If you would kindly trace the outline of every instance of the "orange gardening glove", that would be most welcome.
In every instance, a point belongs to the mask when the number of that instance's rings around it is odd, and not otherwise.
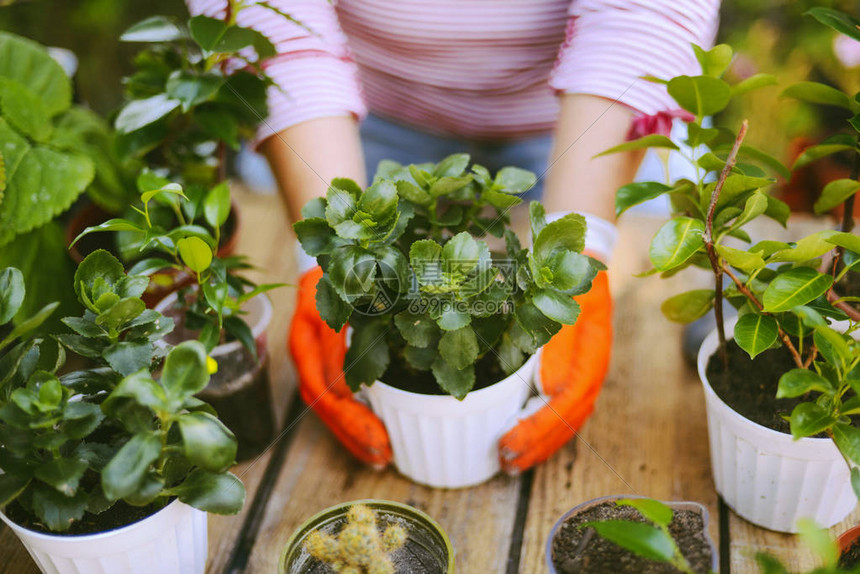
[[[316,307],[316,286],[322,275],[321,267],[317,267],[305,273],[300,279],[296,311],[290,327],[288,345],[299,375],[299,388],[302,399],[312,408],[346,448],[361,461],[377,468],[383,468],[392,460],[392,454],[388,434],[381,420],[365,405],[357,401],[346,384],[342,368],[346,351],[346,330],[336,333],[322,320]]]
[[[541,393],[547,397],[534,398],[530,401],[545,401],[535,413],[521,420],[499,440],[501,469],[510,474],[516,474],[546,460],[571,439],[592,412],[609,366],[612,337],[612,304],[606,272],[601,270],[594,280],[590,291],[575,298],[581,308],[579,319],[574,325],[566,325],[543,347],[540,368]]]

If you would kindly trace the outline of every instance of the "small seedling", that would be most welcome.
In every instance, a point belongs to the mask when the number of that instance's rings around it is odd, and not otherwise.
[[[395,572],[393,563],[389,555],[404,545],[407,538],[406,530],[401,525],[390,525],[381,533],[377,526],[377,517],[371,508],[361,503],[350,507],[347,516],[347,524],[336,537],[318,530],[311,533],[305,542],[304,547],[311,556],[328,565],[336,574],[391,574]]]

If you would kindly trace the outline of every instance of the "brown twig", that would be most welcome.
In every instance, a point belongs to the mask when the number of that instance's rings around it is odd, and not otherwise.
[[[803,369],[808,369],[809,367],[817,356],[818,352],[817,346],[813,345],[812,346],[806,360],[803,364]]]
[[[737,160],[737,156],[748,128],[748,121],[744,120],[731,150],[726,160],[726,164],[720,174],[712,194],[705,224],[705,231],[702,237],[715,277],[715,304],[714,308],[719,340],[719,351],[725,367],[728,368],[728,357],[723,314],[723,268],[715,248],[713,233],[713,220],[720,193]]]
[[[732,280],[740,292],[749,300],[753,303],[759,311],[763,311],[763,305],[752,292],[734,273],[728,266],[723,266],[723,270]],[[797,349],[792,342],[788,334],[777,323],[778,332],[778,336],[782,342],[790,352],[796,365],[800,368],[806,368],[803,360]],[[764,313],[762,314],[770,315],[770,313]]]

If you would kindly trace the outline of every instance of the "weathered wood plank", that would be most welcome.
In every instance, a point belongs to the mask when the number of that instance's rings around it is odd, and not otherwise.
[[[313,414],[309,412],[295,429],[297,433],[269,503],[262,527],[246,572],[265,574],[276,572],[283,545],[295,529],[310,516],[327,507],[341,502],[364,498],[380,498],[407,503],[427,512],[445,528],[455,549],[458,572],[504,572],[514,518],[519,480],[501,476],[480,487],[460,490],[440,490],[419,486],[400,476],[392,469],[376,472],[354,461]]]
[[[666,282],[656,277],[636,278],[631,275],[649,269],[646,245],[663,220],[637,217],[621,221],[619,243],[612,266],[611,283],[615,304],[615,337],[611,367],[595,412],[578,437],[545,464],[537,469],[526,526],[520,572],[537,573],[546,572],[545,549],[550,529],[559,517],[573,506],[596,497],[618,494],[638,494],[666,500],[693,500],[704,504],[710,511],[710,533],[716,544],[718,537],[717,501],[709,471],[706,422],[702,389],[693,370],[683,362],[680,343],[681,327],[665,321],[658,308],[667,296],[689,288],[694,281],[707,281],[707,274],[693,279],[687,276]]]

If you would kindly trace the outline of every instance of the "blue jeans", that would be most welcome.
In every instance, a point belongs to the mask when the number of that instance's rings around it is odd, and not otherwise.
[[[368,180],[372,179],[380,160],[390,159],[402,164],[430,162],[436,163],[448,155],[456,153],[469,153],[472,161],[485,167],[493,174],[502,167],[510,165],[533,171],[539,178],[535,187],[521,197],[527,201],[540,199],[543,191],[543,181],[540,177],[546,169],[552,144],[552,135],[545,135],[519,140],[500,142],[479,142],[432,134],[370,114],[361,124],[360,129]]]

